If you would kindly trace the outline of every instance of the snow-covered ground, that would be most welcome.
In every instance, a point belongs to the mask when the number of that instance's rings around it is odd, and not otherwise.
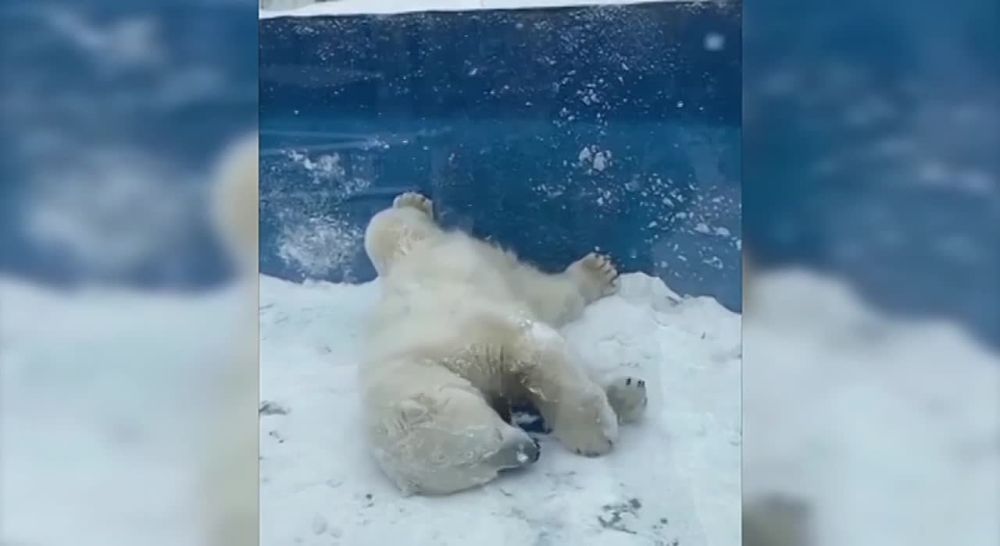
[[[783,270],[749,278],[745,290],[743,404],[744,423],[743,486],[745,502],[774,495],[794,500],[806,508],[813,546],[889,546],[919,544],[998,546],[997,522],[1000,499],[1000,357],[953,323],[888,317],[870,308],[852,289],[836,279],[805,270]]]
[[[287,16],[323,16],[369,14],[389,14],[415,12],[488,10],[503,9],[529,9],[597,5],[618,5],[670,1],[692,1],[690,0],[334,0],[317,2],[313,0],[263,0],[261,4],[260,19]]]
[[[590,349],[594,366],[637,362],[652,385],[651,420],[623,430],[620,447],[607,457],[582,460],[546,439],[539,463],[481,489],[446,498],[400,498],[372,464],[358,428],[354,371],[359,329],[377,285],[292,284],[262,277],[262,389],[267,405],[261,418],[262,544],[380,544],[391,537],[406,543],[651,544],[735,544],[738,537],[738,440],[733,415],[738,415],[738,321],[708,300],[689,299],[678,305],[658,282],[630,274],[621,295],[598,303],[567,334],[579,348]],[[745,336],[743,484],[746,501],[776,493],[797,499],[807,506],[815,545],[965,544],[995,546],[1000,474],[1000,358],[953,324],[888,318],[871,309],[841,282],[802,270],[755,276],[748,285]],[[199,468],[206,457],[204,396],[213,392],[205,380],[231,361],[232,339],[218,335],[244,294],[231,290],[202,296],[88,289],[71,293],[0,277],[0,542],[7,544],[125,544],[202,545]]]
[[[200,482],[206,463],[208,425],[220,393],[216,379],[232,362],[236,319],[245,316],[245,290],[232,287],[206,294],[157,293],[105,288],[63,290],[0,276],[0,544],[102,546],[117,544],[181,546],[204,545],[204,484]]]
[[[482,488],[443,498],[402,497],[373,463],[360,425],[357,371],[362,327],[378,292],[377,281],[361,285],[309,283],[303,285],[261,277],[261,537],[263,546],[348,544],[361,546],[400,543],[436,545],[560,544],[734,546],[740,543],[740,317],[709,298],[680,298],[659,280],[637,273],[623,276],[621,293],[593,304],[582,319],[564,330],[571,343],[599,373],[625,373],[647,378],[651,398],[646,421],[625,428],[613,454],[592,460],[566,452],[555,440],[542,436],[542,458],[526,470],[506,475]]]

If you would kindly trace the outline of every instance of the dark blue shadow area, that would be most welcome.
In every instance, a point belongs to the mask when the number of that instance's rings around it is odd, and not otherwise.
[[[442,222],[505,245],[544,269],[555,271],[595,247],[612,254],[623,270],[657,274],[682,293],[714,296],[730,308],[741,309],[740,228],[741,6],[673,3],[614,7],[271,19],[261,21],[261,270],[283,278],[361,281],[375,277],[360,244],[366,220],[404,190],[419,190],[435,199]]]

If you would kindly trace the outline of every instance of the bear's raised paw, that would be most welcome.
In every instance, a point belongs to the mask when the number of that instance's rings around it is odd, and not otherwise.
[[[415,192],[407,192],[397,196],[393,202],[393,208],[414,208],[423,212],[433,218],[433,204],[431,200],[425,196]]]
[[[618,287],[617,280],[619,276],[619,272],[609,257],[598,253],[592,252],[570,265],[568,271],[578,282],[581,290],[588,302],[616,293]]]

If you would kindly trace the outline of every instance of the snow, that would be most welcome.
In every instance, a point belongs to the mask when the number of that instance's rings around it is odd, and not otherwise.
[[[721,51],[725,46],[725,36],[716,32],[710,32],[704,36],[704,48],[709,51]]]
[[[612,152],[609,150],[601,150],[597,145],[590,145],[584,147],[577,156],[579,163],[582,167],[587,168],[589,173],[601,172],[609,167],[612,159]],[[605,191],[609,199],[611,194],[609,191]]]
[[[261,9],[259,17],[263,19],[286,16],[327,16],[369,14],[391,14],[415,12],[484,10],[501,9],[529,9],[597,5],[623,5],[656,2],[664,0],[336,0],[327,2],[311,3],[292,9]],[[667,1],[687,1],[685,0],[665,0]]]
[[[333,215],[326,215],[315,217],[297,218],[283,226],[278,236],[278,255],[285,264],[296,268],[312,278],[330,274],[338,270],[356,254],[363,242],[363,232],[361,228]]]
[[[296,284],[268,277],[261,277],[261,398],[288,411],[261,416],[261,545],[330,544],[333,537],[345,544],[372,545],[397,543],[401,537],[414,544],[590,544],[737,545],[740,537],[740,318],[709,298],[680,298],[657,279],[638,273],[623,275],[621,293],[594,303],[580,320],[562,332],[595,372],[607,376],[630,374],[646,379],[651,399],[646,420],[624,428],[613,454],[592,460],[571,454],[549,437],[541,435],[542,459],[524,471],[508,474],[482,488],[447,497],[402,497],[374,465],[361,430],[356,376],[362,328],[378,292],[377,281],[360,285],[321,283]]]
[[[508,475],[482,489],[446,498],[400,498],[372,464],[358,426],[354,367],[360,326],[378,285],[295,284],[261,277],[262,395],[267,406],[261,416],[262,544],[369,544],[404,543],[569,544],[738,544],[739,532],[739,375],[739,319],[708,299],[675,297],[657,280],[633,273],[623,277],[623,294],[601,301],[565,333],[591,356],[591,365],[613,369],[637,365],[651,386],[650,419],[624,428],[619,447],[608,457],[588,460],[570,455],[545,437],[541,460],[524,472]],[[805,271],[786,271],[749,278],[744,344],[752,369],[743,376],[745,429],[743,486],[748,501],[773,492],[805,500],[812,511],[814,545],[996,544],[996,514],[1000,512],[1000,457],[996,434],[1000,427],[1000,358],[953,324],[902,320],[874,312],[840,282]],[[233,342],[219,331],[243,293],[231,290],[197,295],[90,289],[69,292],[0,277],[0,522],[0,542],[7,544],[139,544],[181,546],[200,544],[198,469],[205,454],[197,430],[205,420],[205,380],[226,363],[226,346]]]
[[[105,546],[112,544],[183,546],[201,544],[203,484],[198,479],[205,460],[206,413],[211,411],[216,394],[211,385],[235,342],[227,326],[238,316],[245,291],[231,287],[210,293],[185,295],[98,288],[60,290],[0,276],[0,446],[0,544],[74,544],[80,546]]]
[[[743,379],[745,436],[743,455],[743,487],[746,502],[772,495],[800,500],[810,509],[814,546],[879,546],[923,543],[996,545],[996,514],[1000,513],[1000,390],[1000,358],[950,322],[890,318],[871,309],[843,282],[808,271],[786,270],[748,279],[743,351],[749,366]]]

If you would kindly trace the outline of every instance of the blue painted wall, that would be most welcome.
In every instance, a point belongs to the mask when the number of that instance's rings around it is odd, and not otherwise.
[[[419,190],[435,199],[443,222],[506,245],[544,269],[557,270],[595,246],[612,254],[624,270],[657,274],[682,293],[712,295],[731,308],[740,309],[740,232],[741,14],[738,2],[727,6],[672,3],[616,7],[273,19],[260,21],[261,268],[264,273],[291,279],[366,280],[375,276],[360,243],[366,220],[402,190]]]

